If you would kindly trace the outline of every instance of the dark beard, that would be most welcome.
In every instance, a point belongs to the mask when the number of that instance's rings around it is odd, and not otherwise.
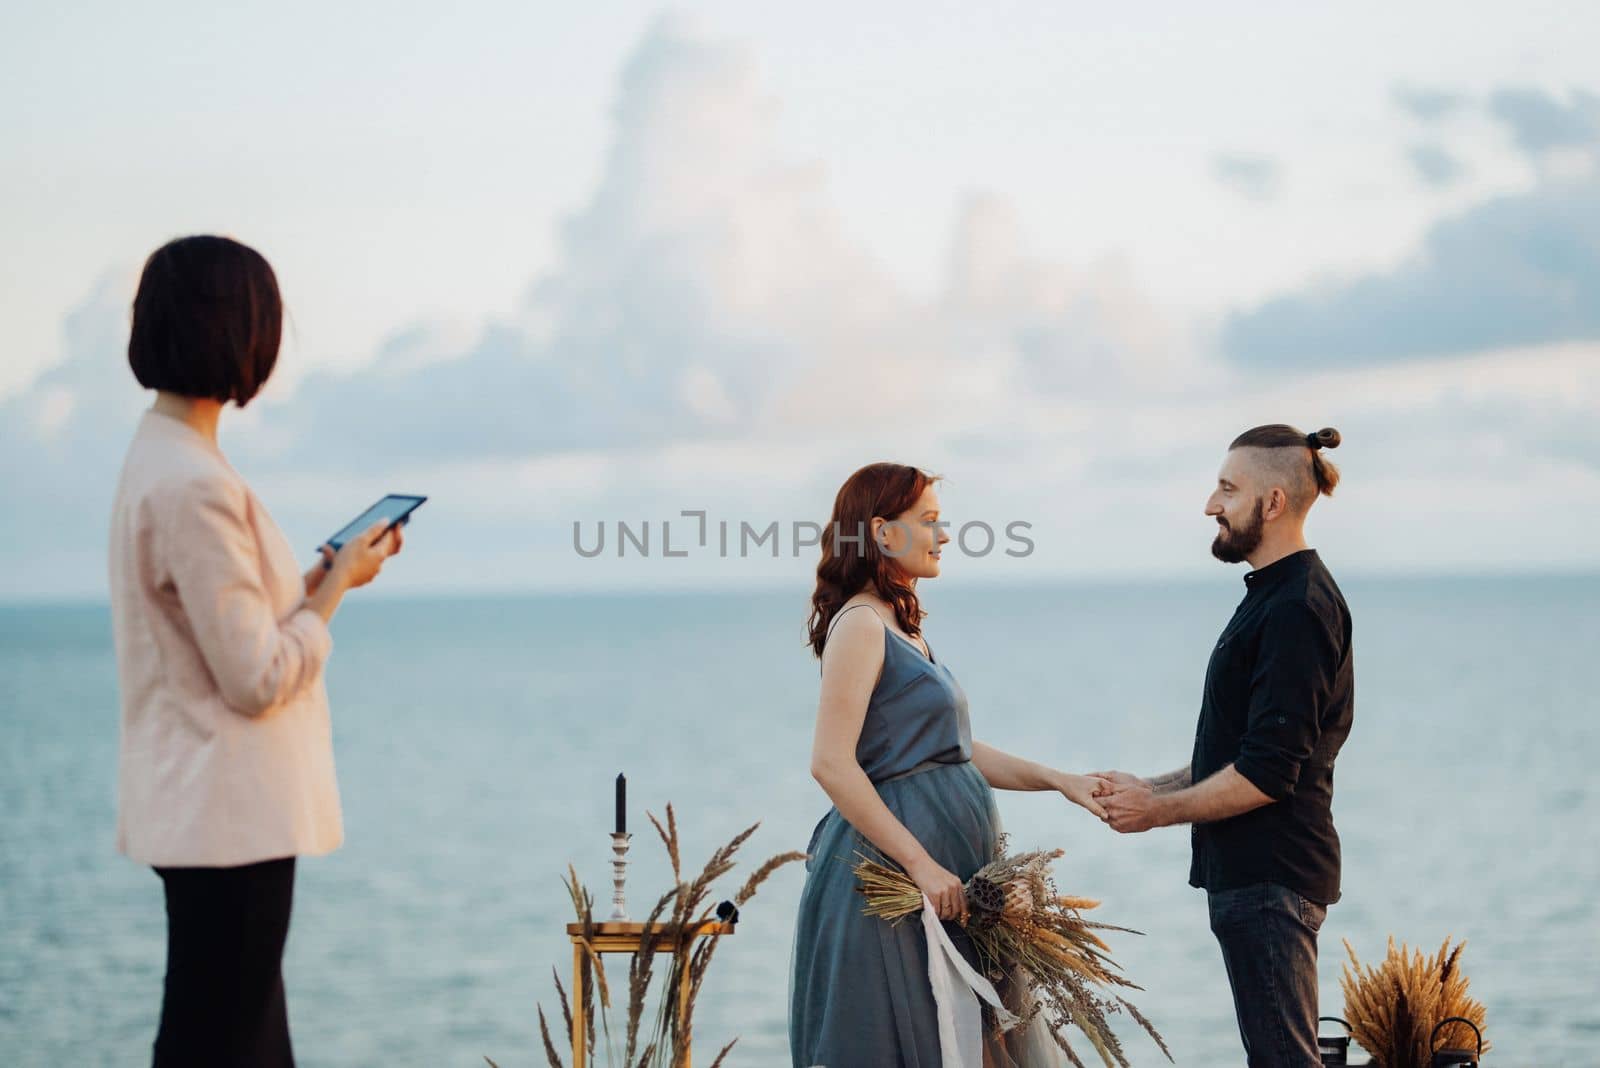
[[[1212,556],[1225,563],[1238,563],[1247,560],[1256,550],[1262,541],[1264,530],[1264,500],[1258,498],[1252,516],[1242,528],[1222,527],[1211,547]]]

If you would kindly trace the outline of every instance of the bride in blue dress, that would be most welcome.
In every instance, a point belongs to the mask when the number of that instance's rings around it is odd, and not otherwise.
[[[853,869],[858,853],[882,855],[901,865],[931,901],[957,949],[976,966],[975,952],[961,925],[967,916],[962,884],[994,857],[1000,828],[992,789],[1056,791],[1100,818],[1099,780],[1063,772],[1005,753],[971,738],[966,694],[922,636],[916,581],[938,576],[941,547],[951,539],[940,526],[935,477],[911,466],[879,462],[856,471],[839,491],[824,541],[809,631],[823,675],[811,771],[834,804],[813,833],[793,946],[789,1030],[794,1068],[950,1068],[942,1057],[936,1006],[928,972],[928,947],[921,924],[865,916]],[[1040,1016],[1027,1026],[984,1037],[984,1063],[961,1068],[1050,1068],[1067,1063]],[[999,993],[1015,1011],[1026,992],[1002,982]]]

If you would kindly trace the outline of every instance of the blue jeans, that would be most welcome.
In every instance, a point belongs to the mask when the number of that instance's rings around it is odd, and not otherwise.
[[[1249,1068],[1321,1068],[1317,1042],[1317,937],[1327,909],[1282,885],[1265,882],[1208,894],[1210,925],[1219,943],[1233,995],[1237,1021]]]

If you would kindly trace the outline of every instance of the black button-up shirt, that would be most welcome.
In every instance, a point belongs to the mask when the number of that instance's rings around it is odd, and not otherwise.
[[[1340,844],[1331,816],[1334,759],[1350,731],[1353,717],[1353,676],[1350,614],[1340,591],[1314,549],[1292,554],[1245,576],[1247,592],[1210,657],[1191,767],[1196,784],[1230,764],[1274,802],[1237,816],[1193,826],[1190,885],[1222,891],[1262,880],[1280,883],[1325,906],[1340,899]]]

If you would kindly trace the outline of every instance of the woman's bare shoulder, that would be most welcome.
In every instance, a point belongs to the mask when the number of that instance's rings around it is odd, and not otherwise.
[[[846,603],[836,614],[824,648],[824,659],[830,650],[838,649],[864,650],[876,643],[880,648],[887,625],[875,605],[865,600]]]

